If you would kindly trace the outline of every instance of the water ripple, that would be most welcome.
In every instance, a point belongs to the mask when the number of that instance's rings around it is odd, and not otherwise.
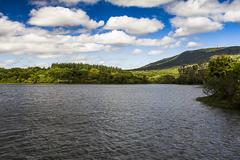
[[[208,160],[235,160],[240,159],[240,154],[239,150],[240,146],[240,113],[235,111],[215,109],[205,106],[195,101],[195,98],[202,95],[201,89],[196,86],[158,85],[113,85],[109,86],[103,85],[0,85],[0,160],[7,160],[17,159],[24,160],[82,160],[94,159],[101,160],[149,160],[169,159],[174,160]]]

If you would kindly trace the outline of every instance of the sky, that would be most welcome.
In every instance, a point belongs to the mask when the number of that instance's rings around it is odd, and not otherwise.
[[[119,67],[125,69],[130,69],[140,67],[152,62],[175,55],[187,50],[192,50],[202,48],[215,47],[234,46],[240,44],[240,0],[131,0],[0,0],[0,67],[10,68],[15,67],[25,67],[34,66],[47,67],[54,63],[79,63],[98,64]]]

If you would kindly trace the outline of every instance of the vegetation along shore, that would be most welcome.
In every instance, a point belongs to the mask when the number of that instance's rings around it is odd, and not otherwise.
[[[240,108],[240,56],[236,54],[234,55],[225,55],[221,54],[219,55],[215,55],[211,57],[206,61],[195,64],[185,64],[177,66],[169,66],[171,67],[157,70],[123,70],[119,68],[100,65],[78,64],[73,63],[53,64],[47,68],[34,67],[24,68],[12,68],[10,69],[0,68],[0,83],[5,84],[16,84],[14,83],[27,84],[52,83],[60,84],[191,84],[199,84],[203,86],[203,91],[209,96],[196,99],[208,105],[226,108]]]

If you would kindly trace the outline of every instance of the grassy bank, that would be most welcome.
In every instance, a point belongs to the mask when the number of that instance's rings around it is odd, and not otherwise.
[[[137,77],[142,77],[142,76],[146,78],[146,79],[149,83],[164,84],[174,84],[176,83],[176,79],[179,77],[178,68],[179,67],[173,67],[171,68],[159,70],[154,70],[138,71],[131,71],[132,74]]]
[[[178,70],[178,66],[170,68],[167,69],[155,70],[150,70],[136,71],[132,71],[133,74],[138,74],[145,75],[149,77],[160,77],[164,76],[169,75],[173,76],[177,78],[179,75]]]
[[[228,109],[240,110],[240,107],[239,106],[234,104],[227,100],[223,100],[215,97],[213,96],[207,96],[205,97],[200,97],[196,99],[197,101],[202,102],[202,103],[212,107],[214,107]]]

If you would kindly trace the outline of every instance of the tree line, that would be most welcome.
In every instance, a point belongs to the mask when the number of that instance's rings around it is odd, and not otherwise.
[[[210,59],[207,63],[184,66],[183,66],[179,68],[179,76],[177,80],[176,79],[177,83],[184,84],[203,84],[204,90],[203,90],[208,96],[217,100],[225,100],[227,103],[238,106],[240,105],[240,57],[238,56],[234,56],[224,55],[222,56],[215,56]]]
[[[46,83],[53,83],[76,84],[153,84],[176,83],[176,78],[178,74],[176,69],[170,69],[158,71],[128,71],[115,67],[109,67],[101,65],[95,65],[71,63],[62,63],[60,64],[56,63],[47,68],[34,67],[22,68],[14,68],[8,69],[0,68],[0,83],[25,83],[29,84]]]
[[[14,68],[8,69],[0,68],[0,83],[28,83],[32,84],[37,83],[61,83],[72,84],[76,83],[83,84],[131,84],[146,83],[146,78],[141,75],[135,75],[131,72],[122,70],[122,69],[114,67],[108,67],[101,65],[76,64],[74,63],[64,63],[62,64],[53,64],[48,68],[33,67],[25,68]]]

